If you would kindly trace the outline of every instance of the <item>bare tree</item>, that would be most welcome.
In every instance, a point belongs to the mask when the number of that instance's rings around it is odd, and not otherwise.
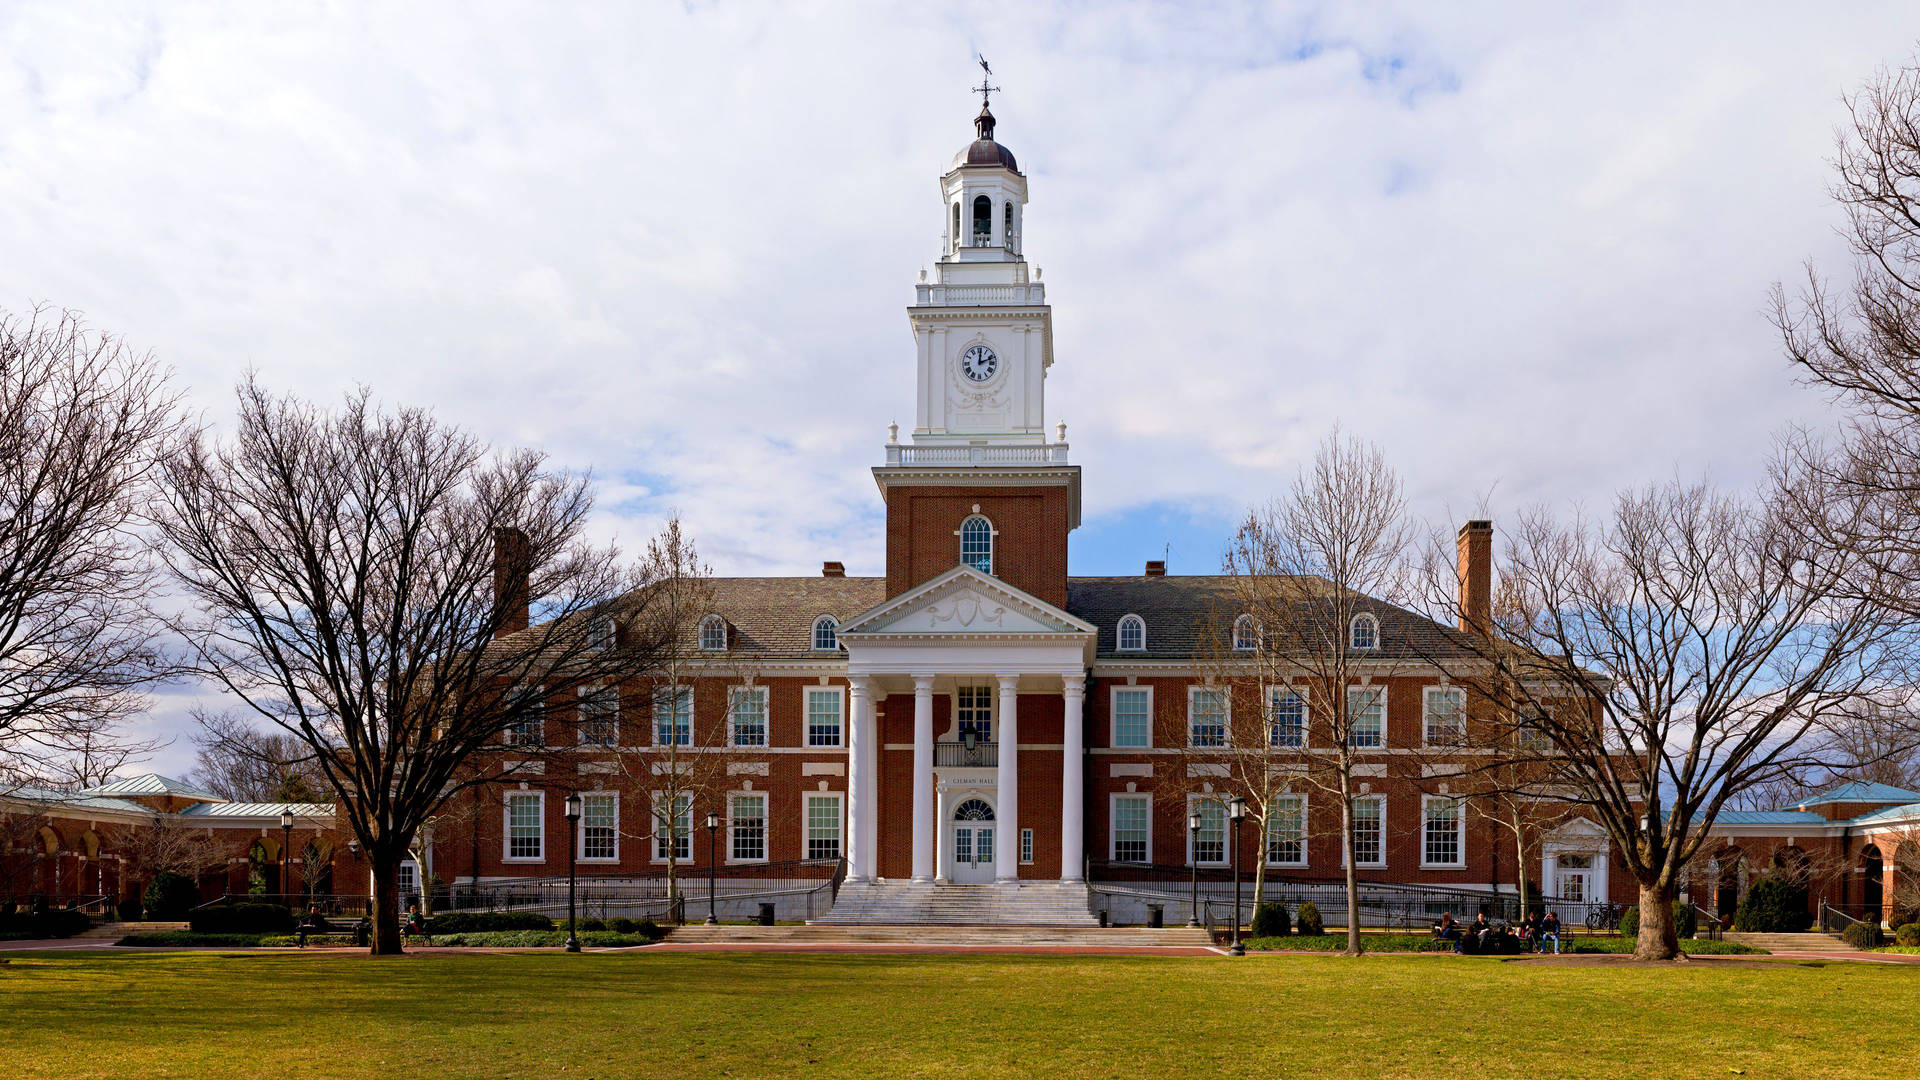
[[[1407,560],[1413,537],[1399,480],[1376,446],[1335,432],[1322,442],[1311,466],[1299,473],[1288,494],[1248,513],[1222,558],[1233,609],[1214,619],[1216,644],[1208,649],[1233,733],[1222,733],[1227,746],[1189,749],[1217,759],[1207,771],[1226,779],[1225,788],[1244,797],[1262,842],[1275,827],[1294,828],[1291,795],[1309,788],[1330,795],[1339,807],[1349,954],[1362,952],[1355,836],[1356,767],[1369,750],[1385,746],[1385,709],[1381,691],[1387,677],[1422,667],[1417,657],[1379,647],[1382,622],[1409,582]],[[1264,885],[1264,858],[1259,858],[1256,881]]]
[[[254,717],[305,743],[373,869],[376,953],[399,952],[398,876],[418,831],[456,792],[523,772],[554,749],[549,734],[574,728],[576,686],[636,676],[654,667],[654,648],[639,632],[605,633],[617,621],[645,614],[641,574],[582,539],[592,501],[586,479],[553,470],[533,451],[496,451],[419,409],[381,412],[362,389],[333,414],[291,398],[273,398],[251,379],[239,387],[237,431],[223,443],[205,431],[193,433],[165,463],[167,560],[193,605],[175,624],[192,649],[202,675],[230,691]]]
[[[9,786],[0,788],[0,916],[10,914],[22,897],[35,892],[42,865],[52,857],[42,840],[52,823],[40,794]]]
[[[192,825],[171,814],[154,814],[137,828],[128,830],[120,846],[126,869],[136,880],[150,881],[159,873],[175,873],[197,880],[205,874],[225,866],[231,852],[227,844],[216,839],[208,829]]]
[[[210,793],[236,802],[317,802],[325,800],[326,782],[315,751],[306,741],[278,730],[262,730],[239,715],[199,714],[200,734],[195,738],[200,748],[190,780]]]
[[[50,774],[74,750],[99,752],[120,736],[121,721],[146,706],[148,686],[169,671],[156,642],[158,627],[149,604],[155,569],[140,532],[157,457],[179,424],[175,398],[158,363],[115,337],[87,330],[77,314],[37,308],[25,317],[0,314],[0,774]]]
[[[1828,735],[1896,678],[1908,635],[1882,598],[1887,584],[1868,560],[1811,545],[1802,519],[1809,506],[1829,506],[1816,478],[1781,470],[1773,486],[1751,501],[1679,481],[1622,493],[1608,519],[1558,521],[1546,510],[1528,511],[1506,537],[1502,579],[1486,635],[1469,635],[1473,659],[1442,666],[1486,702],[1482,738],[1523,771],[1515,790],[1565,802],[1600,824],[1640,889],[1639,959],[1681,958],[1668,907],[1722,809],[1746,788],[1820,767]],[[1458,580],[1430,576],[1432,605],[1460,617]]]

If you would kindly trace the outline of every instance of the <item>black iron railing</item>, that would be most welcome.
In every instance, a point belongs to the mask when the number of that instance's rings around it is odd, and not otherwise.
[[[944,741],[935,743],[935,767],[995,767],[998,763],[996,742],[977,742],[970,745],[964,742],[952,742]]]

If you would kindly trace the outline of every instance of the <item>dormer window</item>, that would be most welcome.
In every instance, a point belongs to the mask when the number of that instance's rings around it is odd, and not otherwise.
[[[710,614],[703,619],[699,626],[698,646],[701,651],[720,652],[727,650],[728,640],[728,629],[725,620],[717,614]]]
[[[960,531],[960,562],[990,576],[993,572],[993,544],[994,530],[991,521],[978,513],[967,518],[962,524]]]
[[[973,246],[987,247],[991,241],[992,213],[992,200],[985,194],[976,197],[973,204],[972,239]]]
[[[615,626],[612,619],[598,619],[591,624],[588,631],[588,647],[595,651],[606,651],[613,647],[615,640]]]
[[[1367,651],[1377,649],[1379,644],[1379,632],[1377,619],[1370,613],[1362,613],[1354,617],[1350,625],[1350,649],[1357,651]]]
[[[837,621],[832,615],[821,615],[814,621],[812,629],[812,650],[821,652],[834,651],[838,649],[837,632]]]
[[[1244,614],[1235,619],[1233,626],[1232,646],[1235,652],[1253,652],[1258,646],[1258,635],[1253,618],[1249,615]]]
[[[1143,619],[1136,615],[1127,615],[1118,623],[1117,638],[1117,650],[1124,652],[1137,652],[1144,651],[1146,646],[1146,627]]]

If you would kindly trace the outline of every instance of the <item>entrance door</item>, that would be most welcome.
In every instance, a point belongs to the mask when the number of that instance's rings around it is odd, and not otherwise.
[[[1591,894],[1592,868],[1592,856],[1583,854],[1565,853],[1558,857],[1557,879],[1554,892],[1560,902],[1557,912],[1564,926],[1584,925],[1591,904],[1595,899]]]
[[[994,880],[995,836],[994,813],[992,807],[980,798],[965,799],[956,809],[949,824],[953,865],[949,868],[948,879],[955,884],[990,883]]]

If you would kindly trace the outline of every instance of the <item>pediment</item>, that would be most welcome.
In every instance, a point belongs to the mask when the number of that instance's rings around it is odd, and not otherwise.
[[[986,636],[999,635],[1087,635],[1095,632],[1092,626],[1022,591],[969,567],[961,566],[851,619],[840,627],[839,635],[856,639],[863,635],[918,635]]]

